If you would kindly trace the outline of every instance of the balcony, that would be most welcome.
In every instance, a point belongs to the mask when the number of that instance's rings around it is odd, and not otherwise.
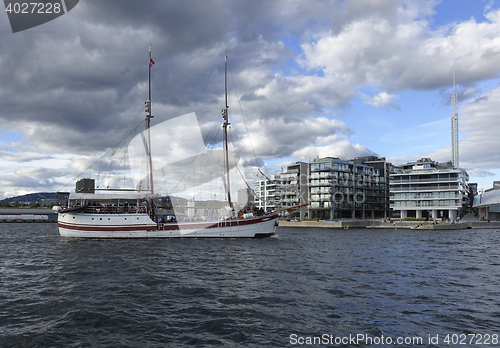
[[[396,192],[415,191],[457,191],[459,187],[444,187],[424,186],[415,186],[411,187],[391,187],[390,190],[392,192]]]
[[[329,182],[320,182],[318,183],[309,183],[306,185],[312,187],[319,186],[330,186],[335,185]]]
[[[445,208],[450,209],[456,209],[461,207],[462,206],[460,202],[459,203],[443,202],[438,201],[428,202],[407,201],[405,202],[395,202],[391,204],[390,205],[391,208],[395,208],[395,209],[399,208],[412,207],[422,207],[430,210],[435,208],[439,208],[441,209]]]
[[[390,199],[396,201],[420,200],[433,200],[454,199],[462,199],[463,196],[458,194],[454,194],[456,195],[435,195],[429,196],[411,195],[407,195],[404,197],[391,196]]]
[[[391,176],[390,180],[390,184],[409,184],[413,183],[438,182],[459,182],[462,180],[459,178],[435,178],[415,179],[410,179],[404,180],[398,179],[400,180],[393,179]]]
[[[345,202],[343,203],[335,204],[334,203],[333,208],[338,209],[352,209],[353,207],[353,203]]]

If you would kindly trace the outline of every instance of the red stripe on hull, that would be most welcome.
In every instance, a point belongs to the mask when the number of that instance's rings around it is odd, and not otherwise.
[[[278,215],[270,215],[257,218],[244,219],[238,220],[230,220],[218,222],[191,223],[183,223],[179,224],[173,223],[167,223],[163,225],[163,230],[173,230],[196,229],[200,229],[219,228],[240,226],[249,225],[265,222],[276,218]]]

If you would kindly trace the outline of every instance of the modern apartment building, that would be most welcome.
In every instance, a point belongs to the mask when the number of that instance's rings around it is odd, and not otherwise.
[[[390,203],[389,180],[389,176],[394,167],[391,163],[387,162],[385,157],[369,156],[365,156],[363,157],[355,157],[352,161],[357,164],[363,164],[372,167],[378,175],[378,178],[374,180],[373,189],[373,196],[372,201],[376,202],[377,211],[383,210],[385,215],[378,214],[377,218],[385,218],[390,216]]]
[[[297,162],[287,166],[286,170],[280,173],[281,183],[281,203],[280,208],[285,209],[285,215],[288,211],[288,216],[293,217],[297,217],[302,220],[307,216],[308,206],[303,206],[296,209],[289,209],[295,206],[305,205],[309,202],[308,187],[308,164],[304,162]]]
[[[389,196],[387,181],[388,165],[383,158],[370,157],[362,157],[352,160],[343,160],[331,157],[317,158],[308,163],[308,176],[309,196],[308,217],[314,219],[361,218],[384,218],[388,216],[389,212],[388,200]]]
[[[270,211],[277,210],[279,207],[281,199],[281,180],[280,175],[275,174],[269,175],[266,178],[256,181],[255,196],[255,205],[256,207],[265,211]]]
[[[393,211],[392,216],[398,218],[404,218],[411,217],[420,218],[424,217],[456,219],[460,214],[463,204],[469,204],[469,196],[468,175],[463,169],[453,168],[451,162],[441,163],[435,162],[428,158],[423,158],[415,162],[405,164],[394,168],[394,173],[390,174],[390,206]]]

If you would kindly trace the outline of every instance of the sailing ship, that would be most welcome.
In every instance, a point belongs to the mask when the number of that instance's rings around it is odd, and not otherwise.
[[[146,115],[145,120],[144,145],[146,149],[148,175],[145,181],[148,186],[146,190],[140,185],[134,189],[124,190],[109,189],[115,193],[96,193],[93,179],[83,179],[78,182],[75,192],[70,192],[67,208],[58,208],[58,224],[60,235],[66,237],[101,238],[164,238],[187,237],[207,238],[244,237],[251,238],[268,237],[274,234],[279,216],[277,211],[261,214],[255,214],[241,211],[236,214],[231,197],[229,178],[230,164],[227,130],[229,124],[228,115],[227,80],[227,55],[225,59],[225,105],[222,111],[223,123],[223,140],[224,166],[223,177],[226,190],[227,200],[226,216],[208,221],[180,221],[174,216],[166,220],[160,217],[155,202],[155,194],[153,184],[153,168],[151,138],[151,80],[151,68],[154,63],[151,57],[151,45],[149,51],[149,98],[145,103]]]

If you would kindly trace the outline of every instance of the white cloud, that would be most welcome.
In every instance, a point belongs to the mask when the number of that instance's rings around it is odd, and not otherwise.
[[[16,153],[0,152],[0,158],[5,159],[3,160],[21,163],[28,162],[36,160],[39,160],[50,159],[51,157],[47,155],[35,153]]]
[[[292,155],[293,157],[303,161],[307,161],[316,157],[337,157],[343,159],[350,159],[361,156],[374,155],[378,155],[371,151],[366,147],[359,144],[353,144],[346,140],[337,140],[331,144],[322,146],[308,146],[299,150],[295,151]]]
[[[362,97],[365,103],[370,105],[376,108],[386,107],[389,108],[400,109],[400,108],[393,100],[396,96],[388,93],[386,92],[380,92],[380,93],[372,97],[369,96],[365,94],[362,94]]]
[[[329,145],[336,142],[345,141],[353,132],[341,121],[329,119],[325,117],[311,118],[309,117],[301,120],[286,121],[286,118],[263,120],[253,122],[248,126],[250,134],[242,138],[241,146],[248,151],[252,146],[258,156],[263,156],[267,159],[285,157],[291,156],[298,149]]]
[[[500,119],[499,115],[500,105],[500,88],[497,88],[477,98],[466,103],[459,112],[459,128],[462,134],[462,138],[460,141],[460,162],[469,169],[491,169],[500,167],[500,151],[500,137],[498,136],[500,127]]]
[[[481,178],[485,177],[489,177],[497,175],[495,174],[497,173],[488,170],[480,169],[475,169],[468,171],[469,175],[476,177],[481,177]]]
[[[393,20],[385,14],[374,15],[357,19],[344,26],[339,33],[331,31],[322,35],[316,42],[303,44],[304,57],[300,64],[311,70],[322,69],[326,75],[335,76],[344,87],[351,90],[363,85],[368,85],[378,88],[386,88],[389,94],[406,89],[430,89],[450,85],[453,64],[455,64],[456,72],[460,82],[474,82],[497,75],[500,70],[500,10],[491,10],[486,13],[487,22],[477,22],[473,19],[433,30],[426,20],[415,20],[416,14],[407,14],[416,11],[415,7],[405,7],[401,5],[397,11],[403,15],[400,21]]]

